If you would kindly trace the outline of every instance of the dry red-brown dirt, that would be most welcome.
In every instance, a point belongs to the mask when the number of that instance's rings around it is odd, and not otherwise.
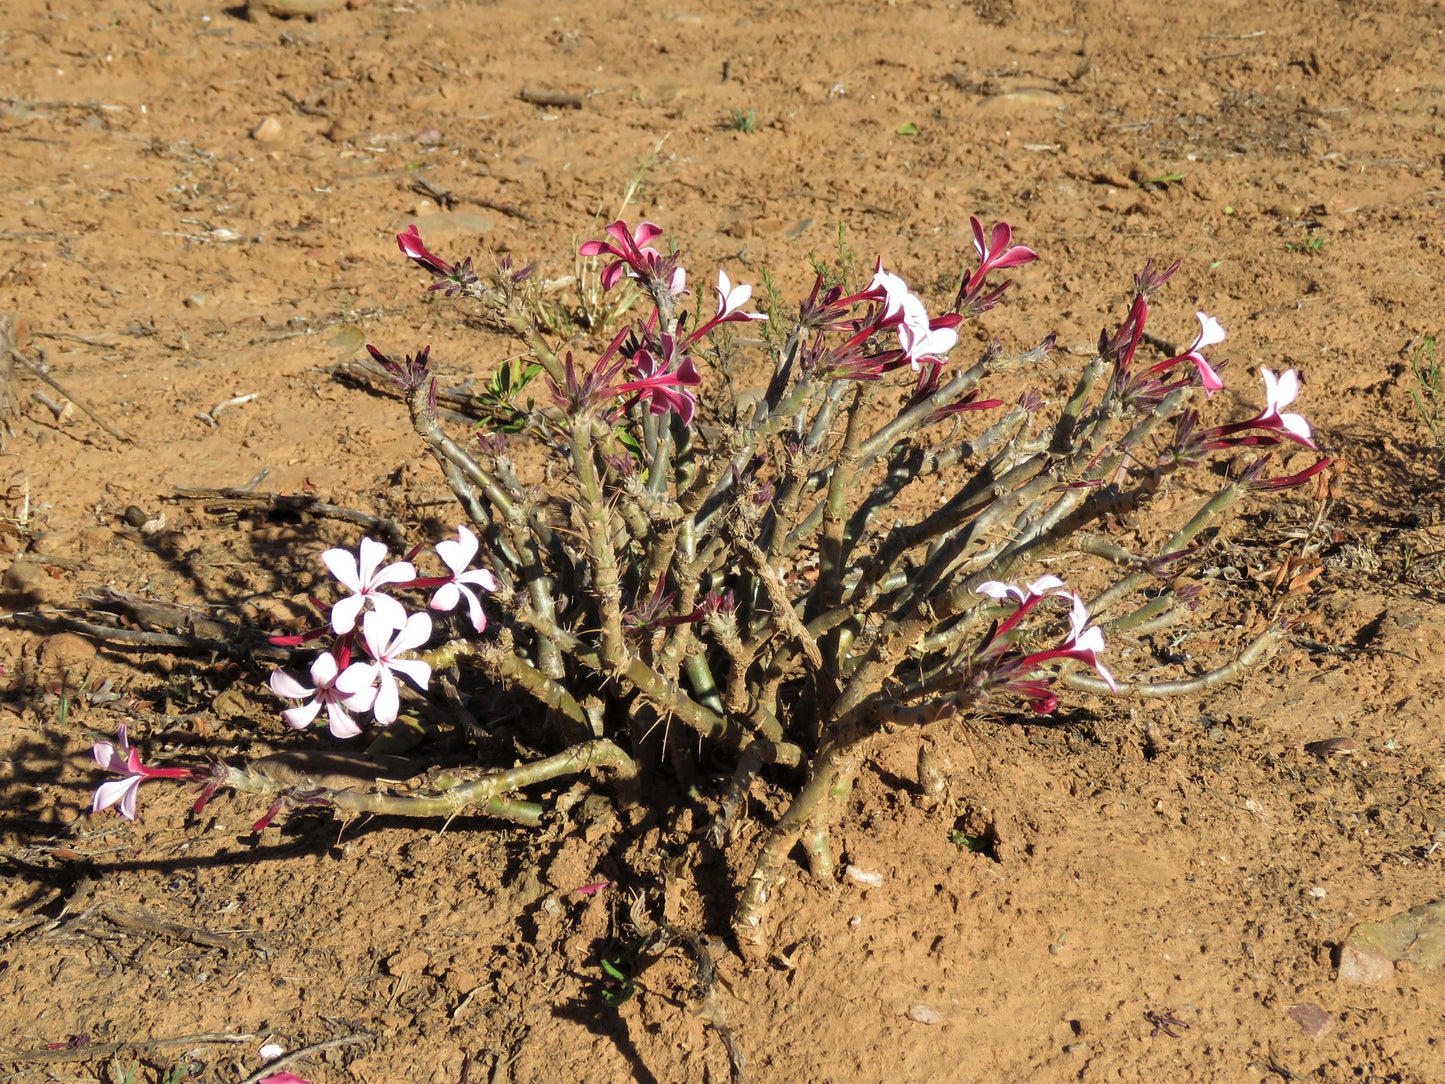
[[[882,745],[862,776],[838,849],[882,884],[815,884],[799,867],[780,889],[767,965],[719,956],[720,1002],[754,1081],[1437,1081],[1445,1078],[1445,976],[1402,966],[1378,987],[1339,985],[1334,951],[1351,926],[1439,898],[1445,852],[1440,453],[1410,393],[1413,357],[1442,329],[1442,5],[1421,2],[1170,5],[1131,0],[845,3],[378,3],[356,0],[309,20],[262,18],[198,0],[71,4],[13,0],[0,30],[0,312],[15,317],[14,413],[3,451],[4,612],[75,614],[106,587],[199,607],[199,617],[296,622],[324,545],[354,542],[361,529],[335,520],[210,512],[173,489],[248,484],[394,517],[420,541],[446,494],[392,399],[335,375],[366,340],[399,354],[429,343],[444,374],[484,376],[513,349],[425,290],[392,238],[413,221],[440,252],[511,253],[549,281],[573,274],[575,245],[613,215],[630,176],[653,157],[627,212],[663,224],[701,285],[717,266],[754,283],[767,266],[789,297],[808,282],[808,253],[832,254],[839,221],[861,262],[879,254],[936,304],[971,251],[968,216],[1007,221],[1039,254],[980,332],[1022,348],[1057,330],[1064,369],[1086,357],[1146,260],[1183,264],[1155,307],[1153,331],[1188,342],[1201,308],[1227,326],[1232,416],[1258,409],[1258,367],[1297,367],[1322,448],[1343,460],[1333,499],[1286,492],[1225,527],[1254,610],[1294,619],[1287,646],[1240,682],[1170,702],[1076,698],[1057,719],[1010,718],[928,733],[949,783],[936,802],[917,787],[917,736]],[[655,824],[594,809],[534,832],[467,817],[446,825],[298,816],[255,834],[256,805],[223,798],[192,818],[184,788],[146,784],[139,823],[90,813],[90,743],[126,721],[149,758],[246,757],[291,743],[256,662],[92,644],[7,620],[0,628],[3,838],[0,842],[0,1059],[6,1081],[238,1081],[262,1064],[258,1048],[343,1040],[290,1067],[314,1082],[726,1081],[729,1061],[716,1032],[682,1002],[686,963],[669,956],[620,1009],[599,1004],[595,985],[631,891],[648,891],[680,927],[722,936],[748,857],[697,850],[693,809]],[[1305,1003],[1329,1015],[1316,1039],[1290,1013]],[[759,788],[754,816],[765,827],[781,800]],[[1354,752],[1316,757],[1304,745],[1337,737]],[[951,843],[954,828],[990,839],[984,854]]]

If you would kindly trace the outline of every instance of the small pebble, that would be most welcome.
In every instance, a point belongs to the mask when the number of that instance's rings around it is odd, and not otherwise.
[[[1389,980],[1395,973],[1395,965],[1389,958],[1377,952],[1347,942],[1340,947],[1337,979],[1340,983],[1369,986],[1379,985]]]
[[[1327,890],[1320,886],[1311,886],[1307,891],[1310,896],[1315,899],[1324,899],[1327,895]]]
[[[940,1021],[940,1015],[933,1009],[923,1004],[916,1004],[909,1008],[906,1015],[915,1022],[927,1025],[937,1025]]]
[[[267,116],[250,131],[250,137],[257,142],[276,142],[282,137],[282,126],[275,117]]]
[[[45,601],[48,594],[48,578],[43,568],[23,558],[16,558],[3,575],[3,588],[8,593],[23,596],[36,601]]]
[[[1332,1014],[1314,1003],[1302,1003],[1291,1008],[1288,1014],[1300,1027],[1303,1033],[1313,1039],[1320,1039],[1334,1028],[1336,1020]]]
[[[325,137],[332,142],[345,142],[355,140],[361,133],[360,125],[352,118],[343,116],[335,120],[323,133]]]
[[[1348,755],[1355,751],[1356,746],[1352,739],[1344,737],[1335,737],[1308,743],[1303,747],[1305,751],[1321,760],[1326,760],[1332,757]]]
[[[885,879],[883,874],[875,871],[868,871],[860,869],[850,864],[845,867],[844,874],[847,879],[862,887],[879,887],[883,885]]]

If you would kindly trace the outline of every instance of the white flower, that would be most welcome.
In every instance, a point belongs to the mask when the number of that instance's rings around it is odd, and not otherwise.
[[[377,697],[375,665],[357,662],[340,671],[336,657],[328,651],[317,656],[309,670],[314,687],[307,687],[283,670],[274,670],[270,676],[269,687],[276,696],[290,700],[309,700],[309,703],[283,710],[282,714],[288,725],[297,730],[306,729],[318,715],[322,707],[326,708],[330,732],[339,740],[357,736],[362,731],[350,713],[369,710]]]
[[[486,617],[473,586],[488,592],[495,592],[500,585],[492,571],[484,569],[467,570],[480,545],[476,536],[464,526],[458,525],[458,540],[446,540],[436,543],[435,551],[451,573],[451,578],[437,589],[429,603],[431,610],[450,611],[456,608],[463,597],[467,600],[470,620],[475,630],[480,634],[486,627]]]
[[[988,581],[982,584],[976,589],[977,593],[1000,601],[1006,598],[1013,598],[1021,604],[1031,598],[1036,598],[1065,587],[1064,581],[1056,576],[1045,574],[1023,587],[996,581]]]
[[[384,727],[393,723],[399,714],[400,700],[399,687],[394,674],[401,673],[422,690],[426,689],[431,673],[431,665],[422,660],[400,658],[400,654],[422,646],[431,635],[432,623],[430,616],[424,613],[413,614],[399,626],[392,625],[383,614],[372,611],[363,617],[363,640],[376,665],[376,676],[379,686],[372,709],[376,721]]]
[[[333,576],[353,594],[335,603],[331,612],[332,629],[340,636],[350,632],[356,627],[358,615],[369,600],[374,611],[384,613],[393,627],[399,628],[405,622],[405,610],[399,601],[380,592],[380,588],[388,584],[407,582],[416,578],[415,568],[411,563],[403,561],[395,562],[383,568],[379,567],[387,554],[386,545],[368,537],[361,540],[358,557],[346,549],[334,548],[323,553],[321,559]]]
[[[1297,442],[1311,448],[1315,448],[1312,438],[1312,430],[1306,419],[1298,413],[1282,413],[1282,409],[1292,403],[1298,397],[1299,385],[1296,371],[1292,368],[1277,377],[1273,371],[1262,367],[1260,371],[1266,387],[1266,407],[1252,424],[1281,432]]]
[[[875,295],[881,290],[884,307],[884,319],[890,319],[902,313],[904,305],[904,299],[911,295],[906,282],[898,275],[884,271],[880,260],[866,293]]]
[[[738,314],[739,318],[749,320],[767,320],[766,314],[760,313],[739,314],[739,310],[751,299],[753,287],[747,284],[739,284],[734,287],[724,270],[718,269],[718,284],[715,288],[718,298],[718,312],[713,323],[720,323]]]
[[[956,331],[950,327],[932,328],[924,303],[912,293],[907,293],[902,300],[903,321],[898,328],[898,337],[905,356],[916,371],[922,358],[943,356],[956,345],[958,338]]]

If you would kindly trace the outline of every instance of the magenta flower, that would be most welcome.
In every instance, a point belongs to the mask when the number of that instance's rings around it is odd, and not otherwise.
[[[635,231],[630,231],[625,221],[619,219],[604,228],[615,244],[597,240],[586,241],[578,249],[581,256],[611,255],[616,258],[602,271],[601,282],[604,289],[611,290],[624,275],[644,283],[653,282],[661,285],[674,296],[684,293],[686,281],[685,271],[677,266],[673,257],[661,255],[650,243],[662,235],[661,227],[649,222],[641,222]]]
[[[321,559],[333,576],[353,594],[336,602],[331,611],[331,625],[336,635],[345,635],[356,627],[358,616],[368,601],[374,611],[382,613],[392,628],[400,628],[406,619],[405,609],[400,602],[379,590],[386,585],[404,583],[416,578],[415,568],[410,562],[400,561],[381,568],[381,563],[387,554],[387,547],[382,543],[367,537],[360,542],[359,557],[346,549],[336,548],[323,552]]]
[[[1189,348],[1181,354],[1154,365],[1146,371],[1146,376],[1156,376],[1170,369],[1179,363],[1186,360],[1194,364],[1207,397],[1211,398],[1225,385],[1216,370],[1210,365],[1201,352],[1204,347],[1215,345],[1225,340],[1226,332],[1216,319],[1203,312],[1197,312],[1195,317],[1199,320],[1201,331]],[[1142,332],[1142,321],[1139,328]]]
[[[289,1072],[284,1071],[266,1077],[261,1079],[257,1084],[310,1084],[312,1083]]]
[[[282,715],[288,725],[297,730],[305,730],[325,707],[331,734],[338,739],[350,739],[360,734],[361,730],[351,713],[369,710],[377,696],[375,666],[358,662],[341,669],[337,657],[329,651],[317,656],[309,669],[313,687],[306,686],[281,669],[272,671],[268,683],[272,692],[280,698],[290,700],[309,700],[309,703],[283,710]]]
[[[637,395],[638,399],[649,400],[651,413],[656,416],[672,411],[678,414],[684,428],[692,423],[696,408],[696,393],[690,389],[700,386],[701,378],[690,354],[677,359],[677,346],[673,335],[663,334],[660,338],[660,349],[656,352],[642,348],[632,356],[629,370],[634,379],[611,388],[608,393],[616,396]]]
[[[463,288],[476,282],[477,278],[471,267],[470,256],[458,264],[453,264],[430,252],[423,243],[416,226],[412,224],[405,232],[396,235],[399,247],[404,254],[437,278],[429,290],[444,290],[450,297]]]
[[[400,694],[395,674],[399,672],[425,691],[431,674],[431,665],[422,660],[401,658],[402,653],[421,647],[432,634],[431,616],[421,612],[405,619],[400,626],[392,625],[383,614],[373,611],[363,617],[363,640],[376,665],[376,676],[379,686],[372,708],[375,719],[380,725],[387,726],[394,722],[399,714]]]
[[[429,357],[430,345],[423,348],[415,355],[404,355],[404,360],[400,362],[393,360],[368,343],[365,347],[373,359],[393,380],[401,389],[409,391],[419,387],[429,377]],[[435,384],[430,397],[435,398]],[[434,412],[434,401],[431,406]]]
[[[136,820],[138,791],[140,783],[149,778],[168,778],[179,779],[194,778],[195,772],[189,768],[153,768],[141,763],[138,752],[129,744],[126,724],[119,723],[116,743],[101,741],[94,743],[92,753],[97,764],[104,770],[122,775],[126,778],[103,783],[96,789],[91,810],[96,813],[115,805],[123,817],[132,821]]]
[[[986,240],[981,222],[975,217],[970,217],[974,246],[980,261],[980,267],[967,278],[961,287],[954,305],[956,311],[976,315],[993,308],[1011,284],[1009,279],[985,296],[984,292],[987,276],[995,270],[1020,266],[1036,259],[1038,254],[1026,246],[1011,246],[1012,230],[1007,222],[999,222]]]
[[[494,573],[485,569],[467,570],[480,546],[476,536],[464,526],[458,525],[458,539],[438,542],[435,546],[436,553],[451,572],[451,576],[439,586],[429,603],[431,609],[442,611],[450,611],[456,608],[464,597],[467,601],[470,619],[475,630],[480,633],[486,629],[486,617],[474,587],[491,593],[498,590],[499,585]]]
[[[431,253],[423,243],[416,225],[412,223],[405,232],[396,235],[399,247],[404,254],[429,272],[440,277],[446,277],[453,273],[454,265]]]
[[[980,268],[972,277],[980,281],[992,270],[1021,266],[1038,258],[1036,252],[1025,246],[1010,246],[1012,235],[1011,225],[1001,221],[994,227],[990,239],[985,243],[983,226],[976,217],[970,216],[970,223],[974,238],[974,245],[980,260]]]

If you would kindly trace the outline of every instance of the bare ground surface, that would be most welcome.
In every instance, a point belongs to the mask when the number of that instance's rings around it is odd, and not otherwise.
[[[1011,718],[926,734],[949,778],[940,800],[918,787],[916,734],[883,746],[864,772],[839,849],[882,885],[813,883],[800,867],[779,892],[771,959],[752,971],[722,948],[720,998],[754,1081],[1441,1080],[1444,976],[1403,967],[1377,987],[1339,985],[1333,952],[1351,926],[1438,898],[1445,852],[1440,472],[1429,434],[1410,399],[1412,355],[1441,326],[1442,8],[1429,3],[1167,5],[1138,2],[675,4],[365,3],[286,22],[186,0],[60,6],[13,0],[0,29],[0,311],[15,317],[16,347],[105,423],[65,406],[64,397],[22,365],[2,469],[7,611],[71,611],[108,588],[193,606],[192,630],[225,637],[225,622],[296,623],[324,545],[354,542],[360,528],[330,518],[216,510],[173,489],[248,484],[392,517],[417,542],[446,520],[444,486],[405,428],[401,404],[336,376],[365,339],[401,353],[431,342],[445,373],[483,377],[511,348],[422,292],[391,236],[414,220],[439,250],[512,253],[550,281],[573,274],[575,243],[609,219],[631,172],[665,139],[630,209],[676,237],[698,282],[718,265],[751,282],[766,268],[794,295],[843,222],[861,260],[878,253],[936,303],[969,250],[968,215],[1007,220],[1041,254],[980,332],[1022,346],[1058,331],[1060,384],[1078,368],[1146,259],[1184,262],[1156,308],[1155,332],[1187,343],[1199,307],[1230,329],[1231,410],[1255,410],[1257,367],[1298,367],[1322,446],[1347,464],[1331,502],[1300,492],[1230,524],[1220,542],[1243,624],[1280,611],[1296,621],[1285,650],[1239,685],[1165,703],[1080,698],[1056,719]],[[292,1049],[354,1035],[292,1066],[314,1082],[726,1081],[729,1062],[715,1030],[686,1004],[687,961],[669,955],[620,1009],[599,1004],[596,985],[632,892],[649,892],[676,926],[721,937],[756,837],[781,811],[782,789],[759,785],[748,830],[725,854],[696,843],[707,803],[655,821],[585,803],[536,832],[463,817],[446,826],[297,816],[258,834],[244,799],[191,815],[183,789],[148,785],[139,824],[90,813],[90,743],[126,720],[149,757],[253,756],[291,744],[258,662],[107,647],[1,626],[0,1027],[4,1080],[110,1081],[138,1061],[137,1081],[242,1079],[268,1039]],[[1168,677],[1188,671],[1140,645],[1120,667]],[[1312,1039],[1289,1012],[1318,1004],[1332,1027]],[[1199,629],[1180,657],[1240,632]],[[1347,738],[1353,753],[1318,757],[1305,744]],[[572,96],[579,108],[531,104],[522,91]],[[977,853],[950,842],[953,829],[988,841]],[[755,132],[724,126],[753,110]]]

